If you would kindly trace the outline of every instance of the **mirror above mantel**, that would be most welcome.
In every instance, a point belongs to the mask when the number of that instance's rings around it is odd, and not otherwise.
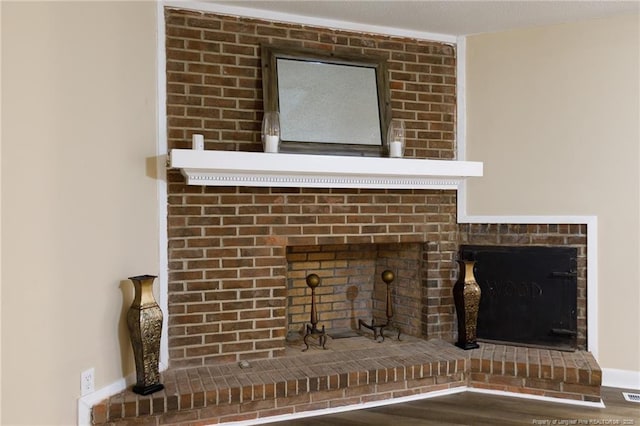
[[[483,173],[483,162],[373,157],[362,157],[228,151],[207,150],[173,149],[170,154],[170,167],[181,169],[188,185],[219,186],[299,187],[334,188],[418,189],[457,189],[460,183],[470,177],[480,177]]]
[[[264,110],[278,112],[280,119],[280,152],[294,153],[359,156],[383,156],[387,130],[391,117],[386,59],[381,57],[278,45],[262,44],[261,52]]]

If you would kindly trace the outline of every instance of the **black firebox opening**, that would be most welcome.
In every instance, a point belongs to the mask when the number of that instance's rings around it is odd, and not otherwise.
[[[568,247],[553,247],[533,246],[523,247],[464,245],[460,247],[461,259],[476,261],[474,275],[482,291],[478,315],[477,332],[478,340],[505,342],[567,350],[577,349],[577,249]]]

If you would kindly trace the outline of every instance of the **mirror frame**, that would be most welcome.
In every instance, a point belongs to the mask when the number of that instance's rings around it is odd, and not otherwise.
[[[364,156],[381,156],[385,155],[387,143],[387,130],[391,117],[391,113],[387,66],[385,58],[358,54],[324,51],[320,50],[271,44],[262,44],[261,49],[263,96],[264,111],[280,111],[280,105],[278,85],[277,59],[290,59],[311,62],[318,62],[338,65],[357,66],[375,69],[379,119],[381,138],[380,145],[349,144],[294,141],[280,141],[280,151],[288,153]]]

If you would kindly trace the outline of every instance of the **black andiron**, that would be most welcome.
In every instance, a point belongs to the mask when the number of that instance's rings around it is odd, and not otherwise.
[[[310,325],[306,324],[306,333],[303,340],[307,348],[301,350],[304,352],[309,349],[309,345],[307,339],[311,336],[317,337],[320,344],[324,350],[325,348],[327,337],[324,325],[323,325],[321,330],[317,329],[318,317],[315,304],[315,289],[320,283],[320,279],[318,275],[314,274],[309,274],[306,278],[307,287],[311,288],[311,304]]]
[[[358,319],[358,328],[360,331],[363,326],[368,329],[373,331],[374,336],[374,340],[377,340],[379,335],[381,338],[380,342],[384,342],[385,337],[383,332],[385,328],[394,328],[391,324],[391,319],[393,316],[391,289],[391,284],[395,277],[393,272],[389,270],[385,270],[381,276],[386,285],[386,313],[387,321],[382,324],[375,324],[375,320],[373,318],[370,324],[365,323],[362,319]],[[401,328],[395,327],[396,331],[398,332],[397,339],[400,340]]]

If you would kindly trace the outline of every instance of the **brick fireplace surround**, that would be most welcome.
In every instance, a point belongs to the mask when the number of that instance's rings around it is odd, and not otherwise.
[[[586,226],[565,224],[513,225],[456,224],[456,191],[417,190],[326,189],[188,186],[178,170],[168,169],[168,232],[169,238],[168,329],[170,368],[162,377],[167,389],[143,398],[127,390],[92,408],[94,424],[135,420],[148,424],[194,423],[207,424],[347,405],[461,386],[471,386],[598,402],[601,372],[586,348]],[[392,116],[403,119],[407,129],[407,158],[455,159],[456,46],[435,42],[359,33],[166,8],[168,148],[190,148],[191,133],[205,134],[205,150],[261,151],[260,132],[262,105],[260,43],[281,43],[295,46],[382,56],[388,60]],[[457,338],[452,288],[457,276],[456,260],[459,244],[558,245],[578,247],[578,352],[571,353],[485,344],[478,350],[465,352],[450,344]],[[308,314],[308,292],[299,286],[308,272],[319,271],[327,285],[348,286],[363,280],[379,286],[380,267],[348,262],[344,257],[363,259],[382,251],[388,267],[397,271],[394,309],[408,341],[339,351],[310,350],[306,358],[286,348],[286,334],[301,328]],[[344,294],[336,293],[321,300],[320,321],[347,328],[353,324]],[[381,315],[370,289],[359,293],[357,316]],[[252,375],[237,366],[239,360],[248,360],[262,368]],[[397,261],[389,251],[408,252],[408,246],[417,250]],[[373,360],[365,367],[357,361],[368,356]],[[309,359],[318,367],[309,370]]]

